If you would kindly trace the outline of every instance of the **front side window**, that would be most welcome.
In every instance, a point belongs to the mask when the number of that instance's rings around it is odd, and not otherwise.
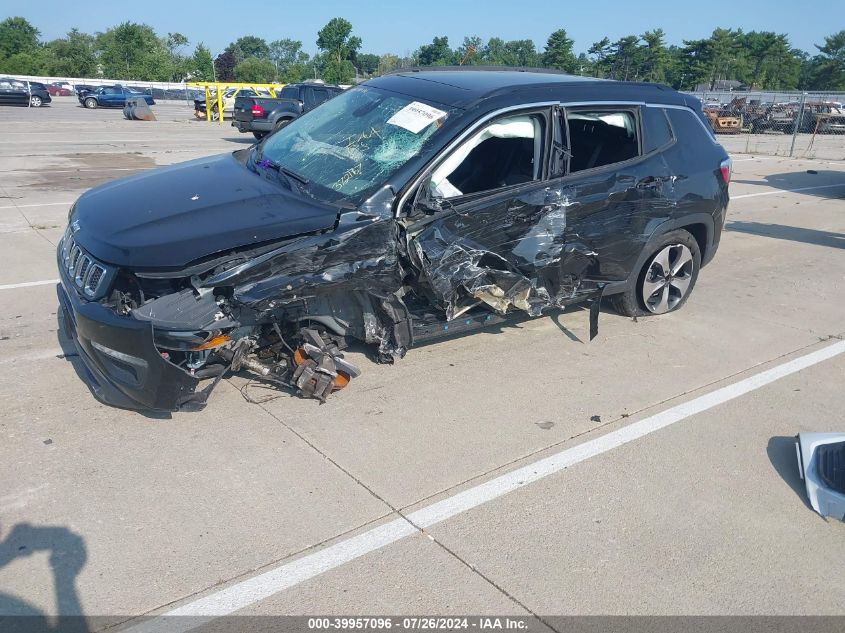
[[[566,112],[570,143],[570,172],[582,171],[628,160],[639,155],[639,141],[637,135],[637,123],[634,110],[607,108],[593,109],[570,109]]]
[[[545,119],[540,113],[499,117],[475,132],[432,171],[429,187],[433,196],[443,198],[452,198],[538,180],[542,177],[544,135]]]
[[[329,201],[348,199],[353,202],[361,200],[381,186],[401,167],[424,152],[451,112],[446,106],[428,104],[405,95],[371,87],[360,86],[328,101],[324,105],[300,117],[269,137],[260,145],[254,158],[256,165],[268,164],[290,170],[309,181],[307,186],[313,195]]]

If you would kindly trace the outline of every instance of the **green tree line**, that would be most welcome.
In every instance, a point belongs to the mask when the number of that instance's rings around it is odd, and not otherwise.
[[[346,83],[409,66],[466,65],[522,66],[552,68],[575,74],[623,80],[661,82],[686,91],[702,85],[712,89],[725,80],[733,80],[752,89],[781,90],[845,90],[845,29],[824,38],[813,54],[792,47],[786,34],[717,28],[705,39],[683,41],[682,45],[668,44],[662,28],[612,41],[606,36],[579,53],[563,28],[552,32],[541,50],[531,39],[509,40],[468,36],[454,49],[446,36],[439,36],[404,58],[391,53],[379,55],[361,52],[363,42],[347,19],[333,18],[316,34],[317,55],[305,53],[302,41],[286,37],[270,41],[248,34],[233,41],[215,58],[201,41],[192,46],[187,37],[177,31],[160,37],[149,25],[125,22],[100,33],[88,34],[74,28],[61,38],[42,42],[38,29],[22,17],[10,17],[0,22],[0,73],[129,79],[143,81],[272,81],[291,82],[316,77],[332,83]]]

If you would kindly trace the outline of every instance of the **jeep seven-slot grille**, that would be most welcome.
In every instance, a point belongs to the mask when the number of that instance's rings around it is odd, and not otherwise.
[[[106,291],[105,283],[109,277],[109,268],[91,256],[76,244],[69,229],[63,238],[62,253],[68,276],[77,287],[82,294],[89,298],[94,298]]]

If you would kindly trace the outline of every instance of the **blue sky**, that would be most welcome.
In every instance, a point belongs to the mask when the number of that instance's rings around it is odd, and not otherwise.
[[[563,27],[574,40],[576,53],[583,51],[606,34],[612,40],[660,27],[665,30],[669,44],[708,36],[716,26],[788,33],[793,46],[815,53],[814,46],[842,25],[799,9],[797,4],[783,0],[741,0],[737,2],[658,0],[638,3],[619,0],[597,0],[573,2],[562,0],[489,0],[480,2],[429,0],[414,2],[379,2],[368,0],[289,0],[279,1],[209,0],[202,2],[179,0],[1,0],[0,19],[12,15],[23,15],[39,28],[46,39],[58,37],[74,26],[93,33],[127,20],[151,24],[162,35],[170,31],[183,32],[193,44],[203,40],[216,54],[235,38],[252,33],[269,41],[285,37],[301,40],[309,53],[316,52],[316,32],[333,16],[348,18],[363,41],[362,52],[406,54],[439,35],[447,35],[454,48],[468,35],[477,35],[486,40],[494,35],[508,39],[532,38],[541,49],[551,31]]]

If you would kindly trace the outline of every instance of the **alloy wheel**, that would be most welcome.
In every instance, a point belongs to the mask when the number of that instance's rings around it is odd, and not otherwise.
[[[34,107],[40,107],[42,104],[42,99],[41,97],[36,95],[32,95],[31,98],[31,106]]]
[[[643,278],[641,293],[644,305],[651,313],[660,314],[668,312],[675,308],[684,298],[692,281],[694,264],[692,252],[685,244],[670,244],[658,252],[652,259]]]

